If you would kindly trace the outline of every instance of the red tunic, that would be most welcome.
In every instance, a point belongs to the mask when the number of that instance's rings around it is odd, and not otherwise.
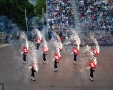
[[[74,48],[72,52],[76,54],[77,56],[79,52],[77,48]]]
[[[96,48],[93,48],[93,51],[94,55],[98,55],[99,54]]]
[[[36,41],[39,45],[41,43],[41,39],[39,38],[37,38]]]
[[[38,68],[36,63],[33,63],[32,66],[33,66],[35,71],[38,71]]]
[[[58,53],[55,53],[54,56],[58,63],[59,61],[60,63],[60,57]]]
[[[26,54],[28,54],[28,51],[26,46],[23,47],[23,52]]]
[[[96,63],[95,65],[94,61],[91,60],[89,64],[90,67],[94,69],[96,69]]]
[[[43,52],[47,54],[48,53],[48,49],[45,47],[42,48]]]

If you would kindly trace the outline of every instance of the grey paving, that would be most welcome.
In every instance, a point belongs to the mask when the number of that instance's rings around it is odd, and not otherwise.
[[[93,82],[89,80],[89,69],[87,69],[88,65],[88,61],[89,57],[84,53],[82,51],[82,47],[81,47],[77,63],[79,64],[75,65],[73,63],[73,55],[70,54],[72,49],[72,46],[68,46],[67,50],[64,49],[63,48],[61,61],[58,66],[58,72],[53,72],[53,62],[51,61],[52,59],[51,51],[50,49],[49,54],[47,57],[48,61],[47,64],[44,65],[42,62],[42,57],[41,55],[38,61],[39,61],[39,70],[40,71],[36,72],[36,81],[34,82],[30,81],[30,73],[28,69],[29,65],[28,64],[24,65],[23,66],[22,60],[22,56],[19,51],[19,45],[17,42],[12,45],[0,48],[0,83],[4,83],[4,90],[113,90],[113,67],[112,69],[113,63],[113,46],[101,46],[100,48],[100,52],[97,58],[98,58],[97,61],[98,61],[97,68],[94,74],[94,80]],[[0,90],[2,90],[1,87],[0,85]]]

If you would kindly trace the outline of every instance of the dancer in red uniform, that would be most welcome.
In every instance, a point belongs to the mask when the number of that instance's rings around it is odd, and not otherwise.
[[[31,67],[28,68],[31,70],[31,79],[32,81],[36,81],[35,78],[35,72],[39,71],[38,70],[38,67],[36,63],[33,63]]]
[[[79,52],[77,48],[75,47],[74,47],[71,54],[75,55],[74,56],[74,64],[76,64],[77,58],[77,56]]]
[[[48,48],[44,46],[42,49],[43,51],[43,63],[46,63],[46,56],[48,53]]]
[[[95,55],[96,57],[99,53],[97,49],[95,48],[93,48],[94,57]]]
[[[36,39],[37,47],[38,51],[39,50],[40,42],[41,44],[41,40],[42,39],[38,38]]]
[[[97,63],[95,58],[92,58],[94,59],[89,62],[90,70],[90,80],[93,81],[93,73],[96,69]]]
[[[58,53],[55,53],[54,55],[55,59],[54,64],[54,70],[55,72],[59,69],[57,69],[57,65],[60,61],[60,57]]]
[[[24,46],[23,49],[23,63],[25,64],[26,63],[26,59],[28,52],[28,50],[26,46]]]

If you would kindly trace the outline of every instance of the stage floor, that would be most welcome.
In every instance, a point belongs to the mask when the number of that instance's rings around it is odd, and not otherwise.
[[[73,55],[71,54],[72,46],[68,46],[67,49],[63,49],[62,52],[61,62],[58,65],[58,72],[54,72],[53,70],[53,66],[54,62],[52,61],[51,61],[53,57],[52,56],[51,50],[50,50],[48,55],[47,56],[47,64],[43,64],[42,58],[42,54],[38,60],[39,62],[39,71],[35,73],[36,78],[35,76],[36,81],[34,82],[30,80],[30,73],[28,69],[29,65],[28,66],[28,62],[24,65],[22,61],[22,55],[21,55],[19,50],[18,43],[13,43],[15,44],[3,47],[0,48],[0,83],[3,83],[4,85],[4,90],[113,90],[113,50],[113,46],[100,46],[100,52],[97,58],[97,68],[95,72],[94,73],[94,81],[90,81],[89,78],[89,71],[88,66],[89,58],[86,54],[82,52],[82,48],[84,47],[81,47],[80,52],[77,58],[77,65],[74,65],[73,62]],[[0,90],[2,90],[1,87],[0,85]]]

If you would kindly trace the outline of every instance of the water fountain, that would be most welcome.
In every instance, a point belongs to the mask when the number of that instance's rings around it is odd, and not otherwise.
[[[39,68],[38,63],[40,62],[38,61],[40,56],[43,54],[39,52],[42,52],[43,50],[42,51],[43,47],[46,47],[47,51],[49,50],[51,52],[50,57],[51,55],[51,59],[53,59],[54,53],[58,53],[61,58],[61,54],[60,49],[64,48],[65,49],[64,45],[68,44],[67,45],[69,46],[67,47],[71,47],[69,45],[71,42],[72,41],[77,45],[77,49],[81,52],[80,53],[79,57],[81,57],[83,58],[80,58],[82,65],[84,69],[81,70],[83,73],[86,68],[85,64],[89,61],[89,57],[91,61],[92,58],[96,60],[95,61],[97,64],[96,59],[94,56],[93,50],[91,46],[87,45],[82,48],[80,48],[80,46],[81,42],[79,37],[75,30],[70,30],[69,39],[68,43],[64,43],[62,45],[59,35],[55,32],[53,31],[52,37],[50,41],[46,41],[45,36],[44,38],[45,34],[44,36],[36,27],[33,31],[34,39],[34,42],[32,42],[28,41],[27,37],[25,33],[26,32],[22,32],[20,36],[21,46],[21,47],[26,46],[29,51],[28,56],[29,57],[28,61],[29,66],[33,64],[35,65],[37,72]],[[97,49],[97,50],[99,54],[99,47],[98,43],[94,37],[92,36],[90,37],[91,41],[95,44],[94,45],[93,47]],[[35,47],[36,42],[35,40],[38,38],[40,38],[41,41],[40,45],[40,49],[38,50],[36,50],[36,45]],[[83,55],[85,56],[85,60],[82,56]],[[70,53],[72,52],[68,52],[66,53]],[[86,54],[87,52],[87,56]]]
[[[80,39],[78,35],[75,30],[71,30],[70,35],[71,33],[70,38],[70,40],[74,42],[74,44],[78,45],[77,46],[78,51],[80,48],[80,42],[81,44]]]
[[[29,45],[29,58],[30,56],[29,60],[31,63],[31,65],[35,67],[35,68],[37,72],[39,68],[37,63],[38,63],[37,57],[37,53],[36,48],[33,42],[30,42]]]
[[[52,32],[52,37],[50,41],[51,45],[52,45],[53,49],[54,52],[51,54],[56,53],[58,53],[61,58],[60,50],[61,51],[63,46],[60,39],[59,35],[55,32]]]
[[[25,32],[21,32],[20,37],[21,49],[22,50],[24,46],[27,48],[27,51],[29,47],[29,43],[26,35]]]
[[[85,40],[89,42],[91,43],[85,45],[86,46],[81,47],[80,53],[80,57],[81,63],[80,64],[82,65],[82,69],[80,69],[81,73],[86,75],[86,70],[90,68],[85,66],[88,66],[88,62],[89,64],[90,60],[94,60],[95,64],[97,64],[97,60],[96,55],[98,55],[100,51],[98,43],[94,36],[95,35],[90,34],[88,38]],[[95,50],[97,54],[95,55],[94,49]],[[94,44],[91,45],[89,44],[92,43]],[[86,41],[86,43],[87,43],[87,42]],[[87,76],[86,77],[87,79]]]

